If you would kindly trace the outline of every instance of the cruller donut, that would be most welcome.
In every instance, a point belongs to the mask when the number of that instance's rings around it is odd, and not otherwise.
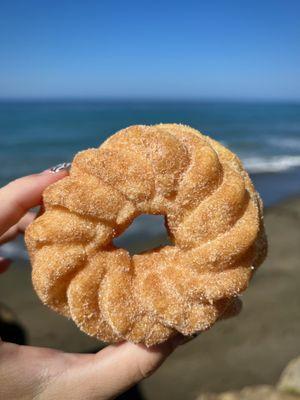
[[[26,241],[33,267],[32,278],[34,287],[43,303],[74,321],[81,330],[106,342],[116,342],[127,340],[149,346],[165,341],[177,332],[188,335],[205,330],[233,309],[237,295],[246,288],[255,270],[264,259],[267,247],[263,224],[262,203],[239,159],[222,145],[188,126],[173,124],[160,124],[153,126],[131,126],[113,135],[97,149],[89,149],[77,154],[73,161],[69,176],[49,186],[43,194],[45,212],[26,229]],[[139,214],[164,214],[167,228],[174,246],[167,246],[131,256],[125,249],[114,247],[112,240],[126,229]]]

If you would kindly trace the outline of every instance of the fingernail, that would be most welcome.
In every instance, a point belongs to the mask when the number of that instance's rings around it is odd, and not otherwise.
[[[71,167],[71,163],[67,162],[64,162],[50,168],[42,172],[43,173],[57,173],[63,171],[69,171]]]

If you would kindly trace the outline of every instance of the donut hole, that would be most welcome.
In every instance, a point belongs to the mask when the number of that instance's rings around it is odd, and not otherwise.
[[[142,214],[134,219],[130,226],[118,237],[114,239],[113,243],[116,247],[126,249],[130,255],[139,254],[149,250],[155,249],[155,248],[172,244],[165,226],[165,217],[162,215],[156,215]]]

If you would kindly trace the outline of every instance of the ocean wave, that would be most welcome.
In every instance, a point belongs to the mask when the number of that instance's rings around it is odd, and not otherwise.
[[[300,136],[299,138],[293,137],[281,137],[283,138],[277,137],[272,137],[267,140],[268,143],[275,147],[282,148],[280,149],[296,150],[300,150]]]
[[[243,161],[245,168],[251,173],[262,173],[279,172],[286,171],[293,168],[300,166],[300,155],[279,155],[281,156],[258,157],[260,156],[254,157],[244,157]]]

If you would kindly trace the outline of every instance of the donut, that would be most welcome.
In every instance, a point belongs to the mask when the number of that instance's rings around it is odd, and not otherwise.
[[[150,346],[163,342],[177,334],[190,335],[209,329],[217,320],[231,314],[236,307],[238,294],[246,289],[254,272],[266,256],[267,244],[263,221],[262,202],[240,160],[221,144],[188,126],[176,124],[160,124],[152,126],[132,126],[122,130],[107,139],[99,148],[82,151],[75,156],[68,176],[49,186],[43,194],[45,212],[27,228],[25,238],[31,261],[33,285],[42,302],[57,312],[73,320],[82,331],[105,342],[113,343],[125,340]],[[163,215],[172,244],[131,256],[128,251],[113,245],[113,239],[122,234],[135,218],[142,214]]]

